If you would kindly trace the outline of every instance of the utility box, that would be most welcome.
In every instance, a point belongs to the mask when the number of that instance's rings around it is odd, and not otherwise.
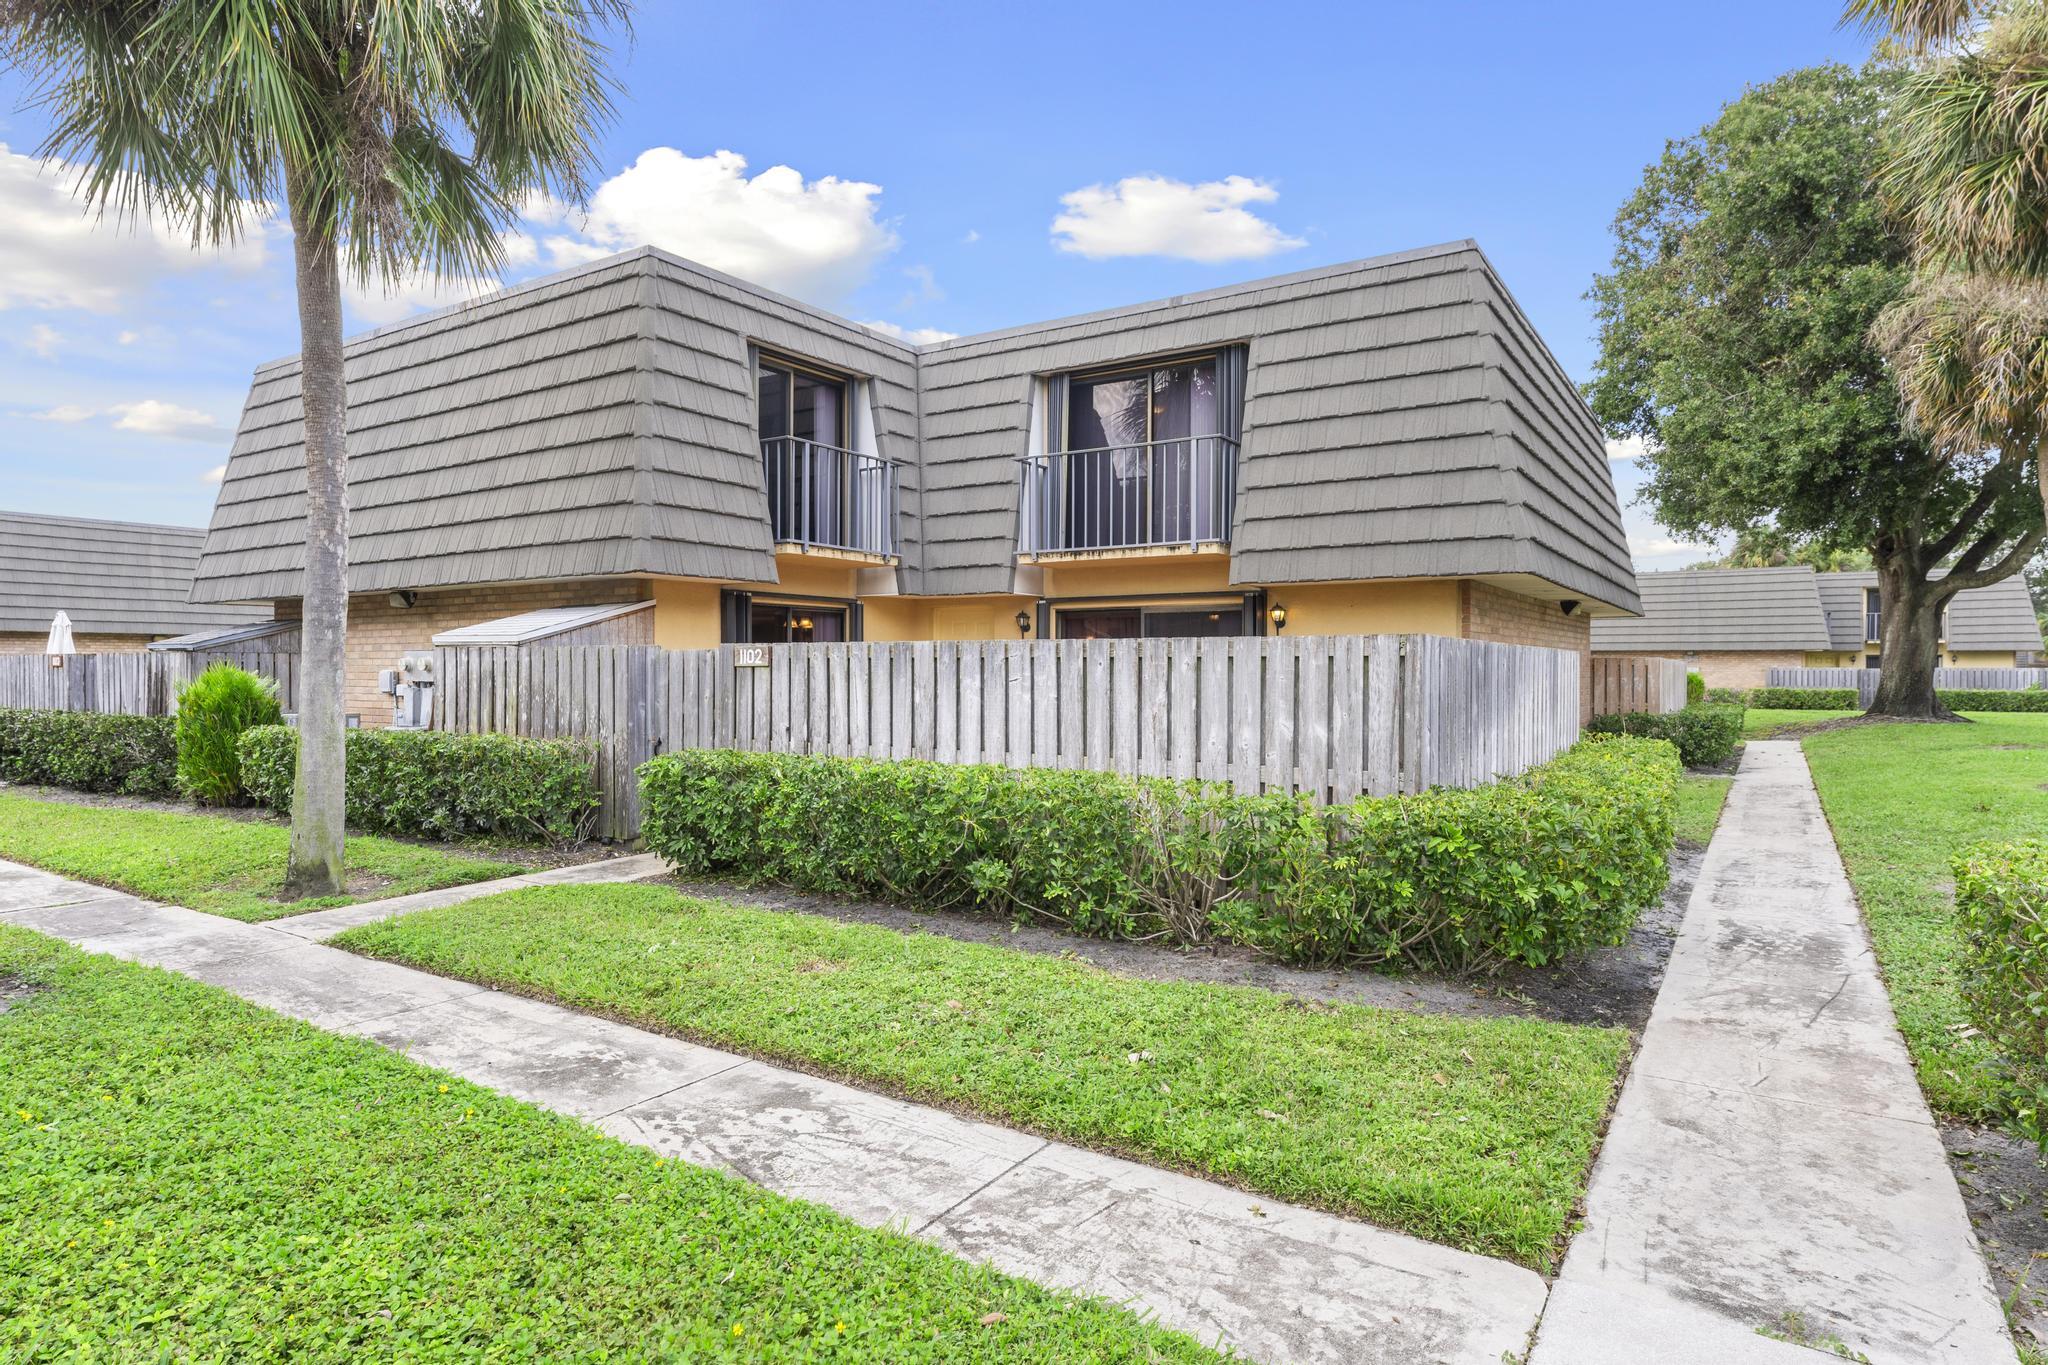
[[[379,692],[393,699],[392,729],[429,729],[433,725],[434,657],[430,651],[406,654],[396,668],[380,670],[378,677]]]

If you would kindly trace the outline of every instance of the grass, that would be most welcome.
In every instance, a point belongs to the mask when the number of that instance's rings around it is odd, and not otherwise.
[[[1745,739],[1768,739],[1789,728],[1863,714],[1857,710],[1791,710],[1760,708],[1746,710],[1743,735]]]
[[[1571,1219],[1628,1042],[1625,1032],[1518,1019],[1469,1019],[1310,1003],[1258,989],[1127,979],[1074,960],[807,915],[740,908],[645,885],[520,890],[350,931],[336,945],[621,1018],[1165,1166],[1195,1171],[1284,1199],[1338,1210],[1441,1242],[1549,1268]]]
[[[42,801],[0,791],[0,857],[151,898],[244,921],[263,921],[322,907],[513,875],[524,869],[511,863],[462,856],[441,849],[352,834],[346,849],[351,895],[289,902],[279,901],[289,839],[287,829],[273,824],[212,816]]]
[[[168,973],[92,956],[19,929],[0,928],[0,971],[44,985],[0,1018],[0,1360],[19,1362],[95,1359],[299,1361],[532,1359],[847,1360],[1208,1360],[1208,1350],[1119,1309],[1049,1291],[708,1170],[673,1162],[358,1041],[324,1033]]]
[[[1961,945],[1954,924],[1949,859],[1960,847],[1978,840],[2016,837],[2048,829],[2048,715],[1981,714],[1968,725],[1875,724],[1812,736],[1803,742],[1823,804],[1867,919],[1880,966],[1925,1092],[1936,1109],[1963,1120],[1992,1121],[2003,1116],[1994,1051],[1982,1038],[1969,1035],[1970,1022],[1960,996]]]
[[[1707,843],[1711,838],[1732,783],[1732,778],[1686,774],[1681,778],[1676,817],[1676,833],[1679,838],[1702,844]]]

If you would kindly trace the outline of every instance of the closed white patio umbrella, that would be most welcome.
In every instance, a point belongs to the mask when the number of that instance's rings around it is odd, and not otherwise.
[[[45,652],[51,657],[51,667],[62,667],[62,656],[76,652],[71,622],[66,612],[60,609],[53,618]]]

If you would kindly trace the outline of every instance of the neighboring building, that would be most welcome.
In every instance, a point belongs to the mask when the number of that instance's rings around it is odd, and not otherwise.
[[[350,709],[376,713],[375,671],[444,632],[537,609],[652,601],[652,639],[671,648],[754,641],[811,641],[1410,631],[1590,649],[1589,618],[1633,612],[1637,594],[1599,428],[1476,246],[1465,242],[931,345],[915,347],[648,247],[356,338],[348,344],[351,529]],[[303,478],[296,359],[259,368],[236,436],[193,597],[297,615],[303,557]]]
[[[155,641],[205,628],[221,627],[269,614],[246,607],[194,605],[187,599],[206,531],[197,528],[0,512],[0,654],[42,653],[54,618],[60,609],[70,616],[75,647],[82,653],[136,652]]]
[[[1693,570],[1639,575],[1642,615],[1633,619],[1602,619],[1592,625],[1594,652],[1683,658],[1713,687],[1747,688],[1765,685],[1773,667],[1879,667],[1880,602],[1875,572],[1819,573],[1804,567],[1779,568]],[[1963,591],[1953,599],[1943,621],[1941,664],[1953,667],[2015,667],[2025,652],[2042,649],[2043,641],[2023,580],[2015,576],[1985,588]]]

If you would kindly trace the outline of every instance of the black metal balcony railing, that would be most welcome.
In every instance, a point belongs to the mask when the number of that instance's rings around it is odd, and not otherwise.
[[[1229,539],[1234,499],[1238,442],[1218,434],[1104,448],[1050,453],[1022,458],[1021,552],[1035,554],[1179,545],[1221,544]]]
[[[779,437],[762,441],[764,473],[775,542],[887,556],[896,554],[896,526],[901,494],[897,461],[791,437]]]

